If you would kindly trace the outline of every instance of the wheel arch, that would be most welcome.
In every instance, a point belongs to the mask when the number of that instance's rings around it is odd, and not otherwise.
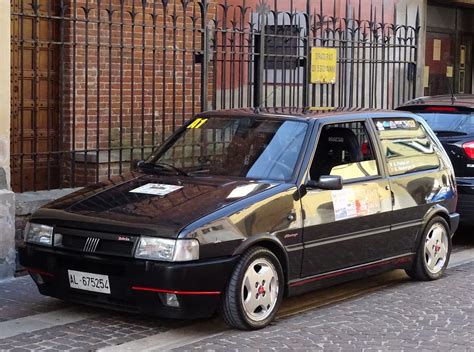
[[[287,292],[289,269],[289,260],[288,255],[282,243],[275,237],[269,234],[261,234],[250,238],[245,241],[234,251],[233,255],[240,255],[249,249],[253,247],[263,247],[269,250],[276,255],[282,267],[284,277],[284,281],[285,293]]]
[[[422,226],[423,230],[427,227],[426,226],[433,217],[438,216],[442,217],[447,223],[450,228],[451,226],[450,221],[449,212],[446,208],[438,204],[437,204],[433,206],[428,210],[423,218],[422,222]]]
[[[449,214],[448,210],[444,207],[438,204],[437,204],[433,206],[425,213],[425,214],[422,220],[422,224],[420,228],[420,230],[417,235],[416,243],[416,247],[417,249],[419,245],[422,237],[422,235],[426,229],[426,227],[431,220],[436,216],[439,216],[445,220],[448,225],[450,231],[451,226]]]

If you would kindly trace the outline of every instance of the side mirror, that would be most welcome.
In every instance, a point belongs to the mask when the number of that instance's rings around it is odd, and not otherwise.
[[[310,180],[306,183],[306,186],[310,188],[317,188],[325,190],[339,190],[343,188],[343,180],[341,176],[333,176],[325,175],[320,177],[318,181]]]
[[[144,162],[144,160],[138,160],[134,159],[136,160],[132,160],[130,164],[130,169],[133,170],[140,167]]]

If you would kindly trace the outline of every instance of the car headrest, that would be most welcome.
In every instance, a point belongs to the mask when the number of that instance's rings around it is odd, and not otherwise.
[[[338,127],[332,127],[325,130],[322,134],[319,142],[322,147],[327,151],[332,150],[336,152],[344,150],[348,152],[351,158],[351,162],[361,161],[363,158],[362,151],[358,140],[355,134],[352,130],[348,128]]]

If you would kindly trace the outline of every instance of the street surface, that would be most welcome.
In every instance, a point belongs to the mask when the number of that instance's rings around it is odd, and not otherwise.
[[[430,282],[416,282],[411,280],[400,270],[288,299],[282,305],[277,321],[264,330],[249,332],[229,330],[219,318],[190,321],[167,320],[133,315],[73,304],[42,296],[38,292],[32,280],[27,276],[0,283],[0,351],[63,350],[81,350],[126,351],[149,350],[213,350],[218,351],[237,350],[242,351],[287,349],[337,351],[413,350],[438,351],[474,351],[474,242],[470,228],[455,235],[456,245],[449,269],[441,280]]]

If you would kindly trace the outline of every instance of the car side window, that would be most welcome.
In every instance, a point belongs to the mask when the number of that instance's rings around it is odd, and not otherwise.
[[[425,170],[436,169],[441,165],[436,150],[436,146],[421,124],[414,119],[406,118],[387,118],[373,120],[376,124],[384,150],[388,167],[389,174],[392,176],[400,175]]]
[[[344,181],[348,181],[361,178],[377,176],[380,175],[374,151],[373,145],[364,122],[360,121],[325,125],[322,128],[312,163],[310,169],[310,176],[312,180],[318,180],[320,176],[327,175],[341,176]]]

